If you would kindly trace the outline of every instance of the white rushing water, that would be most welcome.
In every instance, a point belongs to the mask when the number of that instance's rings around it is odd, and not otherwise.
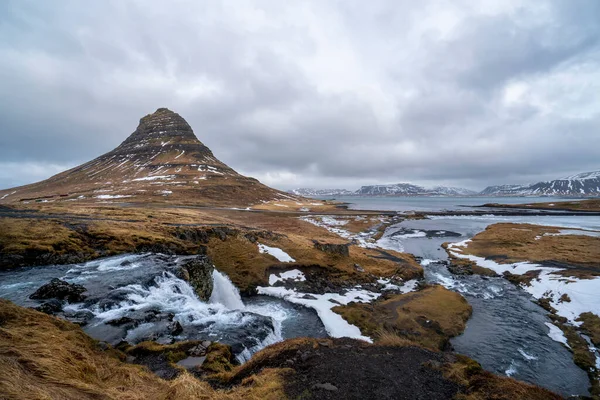
[[[215,269],[212,274],[213,278],[213,290],[209,302],[213,304],[221,304],[231,310],[241,310],[245,307],[240,295],[239,291],[233,284],[229,278]]]

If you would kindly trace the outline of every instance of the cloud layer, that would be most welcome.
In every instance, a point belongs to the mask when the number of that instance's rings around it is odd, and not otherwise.
[[[0,189],[47,177],[64,167],[74,166],[114,148],[134,130],[140,117],[164,106],[180,113],[218,157],[243,174],[254,176],[275,187],[287,189],[300,186],[356,188],[362,184],[406,182],[452,185],[480,189],[489,184],[524,183],[600,168],[600,4],[597,0],[548,1],[419,1],[255,1],[251,2],[141,1],[89,2],[58,0],[51,3],[23,0],[0,2]]]

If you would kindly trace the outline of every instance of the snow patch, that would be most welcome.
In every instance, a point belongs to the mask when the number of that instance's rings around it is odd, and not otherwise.
[[[561,343],[567,347],[570,348],[567,341],[566,337],[564,335],[563,331],[559,328],[551,323],[545,321],[545,325],[549,328],[548,336],[553,340],[557,342]]]
[[[295,259],[294,259],[281,249],[274,247],[267,246],[262,244],[258,244],[259,252],[261,253],[265,253],[270,255],[282,262],[295,262]]]
[[[173,175],[158,175],[156,176],[150,176],[139,178],[133,179],[133,181],[145,181],[164,180],[168,180],[173,179],[176,177]]]
[[[463,254],[460,248],[467,245],[470,240],[447,245],[449,253],[457,257],[467,259],[482,267],[490,269],[501,275],[505,272],[521,275],[529,271],[539,271],[538,277],[531,280],[530,285],[520,285],[523,289],[532,295],[535,299],[548,298],[552,307],[557,310],[557,314],[565,318],[574,325],[578,326],[582,323],[576,321],[581,313],[590,312],[600,316],[600,311],[598,306],[600,299],[600,278],[588,279],[580,279],[572,277],[565,277],[554,273],[563,270],[559,268],[544,267],[540,265],[527,262],[522,262],[510,264],[499,264],[494,261],[471,255]],[[571,301],[560,301],[562,295],[567,295]]]
[[[134,197],[131,195],[97,195],[99,196],[95,196],[95,198],[102,199],[112,199],[125,198]]]
[[[304,274],[300,270],[295,269],[283,272],[277,274],[271,274],[269,278],[269,285],[273,286],[276,282],[288,280],[299,281],[305,281],[306,279]]]
[[[370,302],[378,298],[381,295],[364,290],[353,289],[348,291],[343,295],[334,293],[316,294],[312,294],[300,293],[293,290],[280,287],[258,287],[257,289],[259,294],[268,295],[280,298],[290,302],[314,309],[317,313],[324,325],[329,335],[334,338],[345,337],[353,338],[363,340],[372,343],[372,339],[366,336],[362,335],[359,328],[350,324],[339,315],[330,309],[340,304],[345,305],[351,302]]]

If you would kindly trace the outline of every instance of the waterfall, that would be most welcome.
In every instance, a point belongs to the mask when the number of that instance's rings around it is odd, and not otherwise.
[[[240,293],[227,276],[214,269],[212,274],[213,280],[213,290],[209,302],[212,303],[219,303],[231,310],[240,310],[245,307],[241,299]]]

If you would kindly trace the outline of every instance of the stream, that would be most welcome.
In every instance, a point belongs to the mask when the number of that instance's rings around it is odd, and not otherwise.
[[[242,299],[237,289],[226,276],[216,270],[213,274],[214,290],[208,303],[199,300],[190,285],[174,275],[174,270],[189,257],[168,256],[160,254],[130,254],[97,260],[81,264],[24,268],[0,272],[0,296],[24,307],[37,307],[41,302],[29,299],[29,295],[53,278],[60,278],[87,287],[86,299],[83,303],[70,304],[64,307],[64,318],[83,325],[84,331],[94,338],[115,345],[124,340],[133,344],[148,340],[166,344],[181,340],[204,340],[217,341],[231,345],[238,361],[243,362],[249,359],[252,354],[268,345],[285,339],[302,336],[327,337],[323,324],[314,311],[279,299],[265,296],[254,296]]]
[[[530,223],[534,224],[600,230],[600,217],[571,217],[561,216],[535,217],[531,216],[517,217],[490,216],[476,217],[434,217],[422,220],[407,220],[388,228],[378,243],[381,247],[411,253],[421,258],[427,282],[440,284],[465,296],[473,309],[473,314],[463,334],[451,340],[455,350],[476,360],[487,370],[545,387],[566,396],[588,394],[589,381],[585,372],[574,364],[571,353],[561,344],[551,339],[546,324],[551,322],[544,309],[532,302],[531,296],[503,278],[492,278],[477,276],[458,276],[450,273],[442,261],[447,260],[447,252],[440,246],[445,242],[457,242],[470,238],[491,224],[501,222]]]

